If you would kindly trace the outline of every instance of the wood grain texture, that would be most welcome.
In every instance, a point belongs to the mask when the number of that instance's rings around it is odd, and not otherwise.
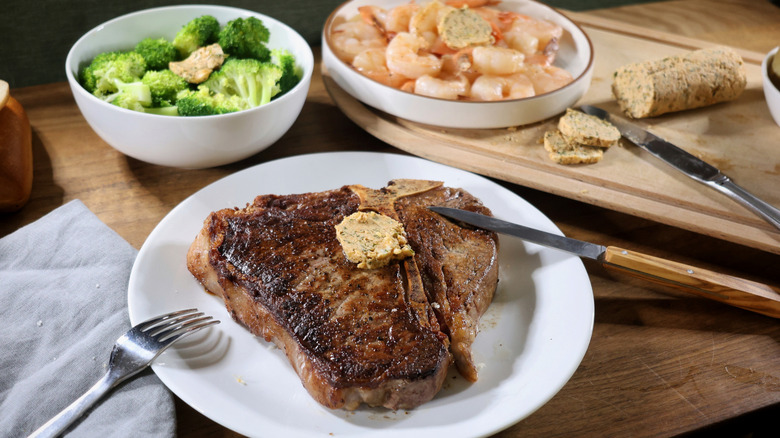
[[[550,401],[526,419],[495,435],[504,438],[531,437],[653,437],[683,434],[698,436],[774,436],[780,407],[780,326],[774,319],[659,286],[605,269],[597,262],[586,262],[595,300],[595,318],[592,339],[586,355],[570,381]],[[102,142],[83,120],[65,82],[10,91],[24,105],[33,128],[34,178],[31,201],[18,213],[0,215],[0,236],[5,236],[71,200],[80,198],[100,219],[138,249],[157,223],[183,199],[215,180],[258,163],[311,152],[358,150],[404,153],[363,130],[336,108],[316,70],[309,95],[299,119],[281,140],[265,151],[240,163],[196,171],[160,167],[127,158]],[[767,284],[778,285],[780,256],[659,222],[501,180],[495,180],[543,211],[567,236],[631,250]],[[648,27],[693,38],[748,31],[754,23],[757,41],[780,30],[762,25],[780,20],[780,10],[762,0],[719,1],[689,0],[654,3],[587,13],[592,17]],[[177,399],[177,432],[180,437],[239,437]],[[689,14],[672,29],[668,23],[677,12]],[[752,41],[744,40],[746,50],[763,52],[763,47],[751,47]],[[777,165],[777,152],[765,161]]]
[[[682,291],[775,318],[780,318],[780,289],[767,285],[668,260],[616,247],[608,247],[604,255],[604,265],[607,269],[620,271],[633,276],[678,289]]]
[[[780,8],[769,0],[671,0],[597,10],[586,12],[589,17],[609,19],[608,23],[621,23],[648,29],[648,37],[652,38],[658,33],[670,34],[684,37],[675,41],[684,43],[687,38],[699,39],[764,54],[780,44],[780,26],[777,21],[780,14]],[[614,29],[615,25],[609,27]],[[752,61],[756,60],[748,57]]]

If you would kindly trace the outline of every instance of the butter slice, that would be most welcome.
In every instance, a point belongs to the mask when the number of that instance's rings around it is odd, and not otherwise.
[[[223,64],[227,58],[219,44],[215,43],[214,44],[196,49],[187,59],[177,62],[169,62],[169,68],[172,72],[186,80],[188,83],[199,84],[207,80],[212,72]]]
[[[622,136],[617,128],[609,122],[588,114],[568,108],[564,116],[560,118],[558,126],[559,130],[568,143],[608,148],[616,144]]]
[[[460,9],[454,9],[442,16],[438,24],[438,31],[444,43],[449,47],[455,50],[478,45],[492,45],[494,41],[492,25],[477,13],[467,8]]]
[[[414,252],[408,243],[403,225],[390,217],[373,212],[364,212],[360,211],[352,214],[344,218],[339,224],[335,226],[338,239],[348,260],[356,264],[359,269],[373,269],[385,266],[394,260],[399,260],[411,256]]]
[[[547,131],[544,136],[544,149],[548,152],[550,159],[559,164],[569,165],[578,164],[593,164],[599,162],[603,156],[603,148],[568,142],[559,131]]]

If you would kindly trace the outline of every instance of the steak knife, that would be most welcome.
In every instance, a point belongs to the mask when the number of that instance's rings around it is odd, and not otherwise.
[[[780,318],[780,289],[764,284],[726,275],[676,262],[612,246],[604,246],[566,237],[465,210],[436,206],[431,206],[429,209],[443,216],[481,228],[518,237],[524,240],[598,261],[606,268],[640,278],[771,317]]]
[[[587,114],[595,116],[611,123],[618,129],[623,136],[641,148],[695,180],[715,189],[741,204],[780,230],[780,210],[755,196],[735,183],[715,167],[674,145],[630,122],[613,116],[603,109],[588,105],[581,105],[581,110]]]

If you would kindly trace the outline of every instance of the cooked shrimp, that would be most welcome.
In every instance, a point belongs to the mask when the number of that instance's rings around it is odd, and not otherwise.
[[[491,23],[491,24],[498,32],[502,33],[508,31],[516,17],[520,16],[521,14],[514,12],[506,11],[485,7],[478,7],[471,9],[476,13],[483,17],[482,18]]]
[[[387,20],[385,24],[386,30],[394,34],[401,32],[409,32],[409,25],[412,15],[419,10],[419,5],[415,3],[408,3],[406,4],[400,5],[393,8],[387,13]]]
[[[382,33],[384,33],[386,29],[386,25],[388,18],[388,12],[383,8],[376,6],[362,6],[358,8],[358,10],[361,17],[367,24],[375,26]]]
[[[537,64],[545,66],[549,66],[553,64],[559,48],[557,40],[553,38],[542,51],[531,55],[526,56],[526,63],[533,64]]]
[[[415,80],[408,80],[401,85],[399,89],[406,92],[412,93],[414,92],[414,88]]]
[[[436,76],[440,72],[442,63],[440,59],[434,55],[420,53],[425,45],[424,39],[406,32],[403,32],[396,35],[389,43],[386,50],[386,62],[388,68],[392,73],[414,79],[427,74],[432,76]]]
[[[524,58],[523,53],[513,49],[497,47],[480,47],[473,48],[471,55],[472,64],[475,71],[483,74],[502,75],[514,74],[522,69]]]
[[[508,47],[519,51],[528,56],[536,54],[539,48],[539,39],[529,33],[525,32],[513,31],[509,32],[505,32],[502,36]]]
[[[383,84],[396,88],[398,88],[409,79],[406,77],[391,73],[386,65],[385,48],[371,48],[365,50],[357,55],[351,64],[361,73],[366,76]]]
[[[470,71],[472,66],[470,53],[471,49],[463,50],[454,53],[442,55],[441,58],[442,63],[441,74],[456,75],[468,72]]]
[[[471,87],[470,96],[472,99],[484,101],[494,101],[508,99],[514,99],[530,97],[536,95],[533,83],[527,76],[520,73],[508,76],[482,75],[475,80]]]
[[[424,38],[427,48],[432,46],[438,37],[438,24],[442,16],[454,8],[445,5],[437,0],[434,0],[424,6],[413,14],[410,19],[409,26],[409,31],[415,35]]]
[[[335,53],[339,58],[348,63],[352,63],[355,56],[364,50],[369,48],[386,47],[388,43],[381,33],[375,26],[368,24],[357,17],[357,19],[353,19],[340,24],[335,27],[332,32],[331,39]]]
[[[427,48],[429,52],[439,56],[455,54],[458,50],[454,49],[447,45],[441,37],[437,37],[433,44]]]
[[[541,20],[520,14],[516,14],[513,18],[510,28],[502,34],[509,46],[528,55],[544,51],[551,42],[560,40],[563,33],[562,27],[554,23],[545,20]]]
[[[461,75],[450,79],[437,78],[427,75],[423,75],[415,80],[414,87],[414,93],[426,96],[452,100],[456,100],[461,96],[468,96],[470,91],[470,84],[467,78]]]
[[[533,84],[536,94],[543,94],[560,88],[572,82],[573,78],[570,73],[560,68],[553,66],[546,66],[535,64],[526,64],[522,72],[525,75],[530,79]]]

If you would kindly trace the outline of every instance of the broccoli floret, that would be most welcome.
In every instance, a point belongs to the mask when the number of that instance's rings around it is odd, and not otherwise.
[[[150,38],[145,38],[136,45],[134,50],[143,56],[146,62],[148,70],[162,70],[168,68],[168,64],[173,61],[176,61],[178,54],[177,50],[172,43],[163,38],[156,39]]]
[[[120,52],[106,52],[97,55],[93,59],[87,66],[80,71],[79,80],[82,85],[88,92],[93,93],[96,91],[98,78],[95,73],[97,70],[103,71],[105,66],[108,63],[116,59]]]
[[[172,43],[179,53],[181,59],[185,58],[200,47],[216,42],[220,27],[219,23],[215,17],[208,15],[203,15],[192,20],[186,24],[179,30]]]
[[[271,52],[271,62],[282,68],[283,74],[278,83],[280,90],[279,94],[275,96],[275,98],[284,94],[293,88],[302,78],[302,71],[296,64],[294,56],[287,49],[273,49]]]
[[[147,71],[142,78],[142,83],[146,84],[150,89],[153,106],[158,107],[170,106],[176,103],[177,94],[181,91],[187,89],[188,85],[187,81],[170,70]]]
[[[179,116],[179,114],[177,106],[167,106],[163,107],[144,108],[144,112],[146,113],[160,115],[175,116]]]
[[[130,83],[124,83],[118,84],[118,92],[108,96],[104,99],[114,105],[131,110],[144,112],[145,108],[151,106],[152,99],[149,87],[141,82],[134,82]]]
[[[100,99],[117,92],[119,85],[139,81],[146,71],[146,62],[140,54],[134,51],[127,52],[108,52],[97,55],[87,67],[81,72],[82,86]]]
[[[219,31],[218,42],[225,53],[237,58],[253,58],[264,62],[270,60],[270,51],[265,44],[269,41],[270,33],[261,20],[254,17],[238,18],[229,22]]]
[[[222,114],[244,110],[249,108],[245,101],[237,96],[230,96],[219,93],[212,93],[207,86],[200,85],[197,91],[189,90],[185,90],[179,93],[177,103],[178,111],[179,115],[186,116],[201,116]]]
[[[220,70],[213,73],[202,85],[214,92],[232,96],[237,96],[246,102],[249,107],[254,107],[268,103],[273,97],[279,93],[280,89],[277,83],[284,73],[279,66],[269,62],[264,63],[254,59],[242,59],[230,58],[223,65]]]
[[[119,94],[116,98],[111,101],[111,104],[127,109],[140,112],[144,112],[145,107],[139,102],[128,95]]]

